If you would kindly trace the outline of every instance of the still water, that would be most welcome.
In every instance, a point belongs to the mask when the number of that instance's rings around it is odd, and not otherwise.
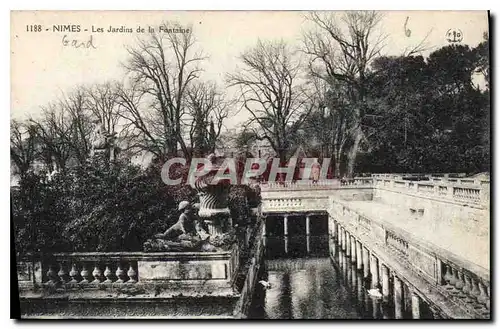
[[[381,300],[370,297],[365,291],[362,274],[357,272],[348,259],[337,253],[333,261],[329,256],[329,236],[308,237],[300,236],[286,238],[282,237],[266,237],[266,252],[264,265],[261,271],[259,280],[270,282],[270,288],[266,288],[261,284],[257,284],[252,307],[251,318],[266,319],[368,319],[391,318],[390,307],[382,305]]]

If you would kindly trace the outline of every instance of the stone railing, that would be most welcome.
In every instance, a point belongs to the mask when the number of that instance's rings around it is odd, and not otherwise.
[[[55,288],[61,288],[65,291],[97,288],[103,289],[114,288],[125,285],[157,284],[169,286],[171,281],[189,283],[206,281],[217,282],[229,287],[233,275],[236,271],[239,257],[238,248],[236,243],[231,250],[216,252],[98,252],[56,253],[28,259],[24,258],[18,261],[18,280],[21,290],[28,288],[34,289]]]
[[[403,180],[403,177],[425,177],[427,182],[438,183],[450,183],[462,185],[489,185],[490,182],[489,179],[479,178],[455,177],[449,177],[448,174],[442,174],[438,176],[435,174],[388,174],[372,174],[371,177],[377,179],[386,179]],[[424,181],[418,181],[421,182],[426,182]]]
[[[328,204],[328,198],[306,197],[289,198],[283,197],[278,198],[264,199],[263,198],[262,203],[263,211],[267,213],[270,212],[291,211],[295,211],[299,212],[304,211],[326,211]]]
[[[285,182],[265,182],[261,183],[261,187],[262,191],[300,190],[329,189],[333,189],[345,187],[359,187],[364,186],[368,187],[373,185],[373,178],[369,177],[358,177],[348,180],[341,180],[335,179],[321,180],[314,182],[311,180],[283,181]]]
[[[422,197],[429,197],[461,204],[484,206],[489,204],[489,185],[474,185],[466,183],[462,181],[461,183],[448,181],[441,182],[429,181],[410,181],[385,178],[374,178],[374,187],[395,191]]]
[[[490,274],[488,270],[464,259],[448,251],[415,236],[382,220],[374,220],[348,208],[343,202],[332,198],[329,211],[330,217],[340,224],[348,228],[351,233],[375,250],[375,253],[393,255],[384,261],[393,261],[408,269],[408,273],[417,274],[453,303],[459,305],[475,318],[489,317],[490,301]],[[417,284],[417,288],[423,290],[422,295],[429,295],[430,290]],[[411,282],[411,278],[406,278]]]

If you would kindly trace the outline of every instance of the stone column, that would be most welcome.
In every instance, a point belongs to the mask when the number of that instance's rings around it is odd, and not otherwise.
[[[372,253],[371,266],[372,270],[371,271],[372,278],[371,283],[371,288],[374,289],[378,288],[379,280],[379,276],[378,259]]]
[[[381,265],[382,271],[382,294],[385,300],[386,299],[388,298],[390,294],[389,283],[389,270],[386,265]]]
[[[363,276],[366,280],[367,277],[369,277],[370,269],[370,261],[369,252],[367,248],[363,248]]]
[[[306,250],[309,255],[310,252],[310,237],[308,234],[306,237]]]
[[[363,265],[362,252],[362,246],[360,242],[358,241],[356,241],[356,251],[357,269],[358,271],[362,269]]]
[[[306,217],[306,235],[309,236],[310,234],[310,217],[308,214]]]
[[[395,315],[395,319],[402,319],[403,317],[403,302],[404,304],[403,295],[403,284],[401,280],[398,277],[394,276],[394,297]]]
[[[339,232],[340,234],[341,250],[344,251],[345,251],[345,231],[343,227],[342,226]]]
[[[336,239],[337,241],[337,233],[338,235],[337,228],[337,224],[335,220],[332,220],[332,236],[335,242]]]
[[[356,242],[356,239],[352,234],[351,237],[351,261],[354,265],[357,261]]]
[[[286,214],[284,217],[284,236],[288,236],[288,217]]]
[[[349,257],[351,256],[351,236],[346,230],[346,256]]]
[[[420,319],[420,297],[414,292],[413,291],[411,295],[412,314],[412,318],[415,319]]]
[[[342,250],[342,227],[339,225],[337,225],[337,245],[338,245],[340,250]]]
[[[285,236],[284,239],[284,243],[285,253],[288,253],[288,236]]]
[[[261,219],[263,220],[263,229],[262,233],[263,237],[266,237],[266,218]]]

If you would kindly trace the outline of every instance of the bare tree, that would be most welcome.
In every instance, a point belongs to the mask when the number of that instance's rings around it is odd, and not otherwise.
[[[86,105],[90,113],[103,124],[106,131],[109,134],[116,132],[117,127],[120,117],[121,119],[120,112],[123,108],[119,106],[118,99],[118,83],[107,82],[102,84],[98,84],[85,88]]]
[[[314,86],[314,93],[318,97],[320,105],[318,109],[312,112],[304,124],[304,144],[314,147],[311,143],[319,143],[321,151],[321,158],[330,158],[335,170],[335,175],[340,175],[342,158],[344,155],[344,151],[348,144],[350,136],[350,114],[349,105],[346,101],[346,97],[342,93],[344,89],[341,82],[337,82],[333,85],[328,83],[324,80],[316,77],[311,77],[310,80]]]
[[[240,88],[241,95],[239,99],[242,105],[251,115],[248,125],[257,123],[259,130],[258,138],[267,140],[279,157],[281,162],[285,162],[295,151],[297,145],[294,141],[299,130],[307,116],[312,110],[314,103],[305,91],[305,87],[300,78],[301,69],[299,63],[295,60],[291,51],[283,41],[271,42],[266,42],[259,40],[255,46],[242,54],[240,58],[244,66],[236,73],[227,75],[227,80],[230,86],[236,86]]]
[[[187,112],[185,104],[187,90],[191,83],[198,78],[202,70],[199,65],[206,57],[199,51],[195,51],[195,40],[192,27],[185,33],[158,33],[149,35],[146,39],[139,39],[136,46],[128,48],[129,58],[125,65],[130,75],[131,81],[137,92],[145,94],[140,96],[143,100],[149,102],[146,113],[135,106],[132,113],[127,113],[122,116],[132,121],[132,125],[146,138],[147,145],[153,140],[163,144],[155,146],[155,153],[158,147],[162,148],[159,152],[161,156],[176,153],[178,143],[185,156],[189,157],[189,151],[183,137],[182,121]],[[166,23],[167,28],[179,28],[178,23]],[[127,110],[132,108],[129,103]],[[133,95],[137,99],[139,95]]]
[[[71,93],[64,95],[60,101],[60,109],[65,117],[67,116],[71,123],[71,133],[65,138],[69,139],[69,145],[72,151],[72,157],[80,163],[84,163],[90,155],[91,145],[90,138],[94,125],[91,112],[88,111],[89,107],[88,98],[84,88],[78,85]]]
[[[123,151],[133,154],[143,151],[150,152],[159,158],[165,156],[166,137],[162,134],[156,134],[154,128],[155,122],[155,118],[152,112],[147,110],[146,94],[142,89],[139,83],[135,82],[129,86],[119,85],[117,89],[117,102],[122,109],[119,114],[124,120],[120,136],[125,145]]]
[[[189,110],[190,120],[185,124],[190,127],[189,134],[193,155],[202,156],[215,150],[216,142],[220,136],[224,121],[228,116],[231,103],[225,100],[225,96],[222,92],[218,91],[215,83],[211,82],[197,82],[190,87],[187,91],[187,106]]]
[[[77,87],[74,91],[68,94],[64,94],[56,101],[41,107],[42,113],[40,118],[34,119],[29,119],[29,124],[35,128],[38,144],[40,151],[40,158],[45,164],[49,168],[54,165],[63,171],[71,159],[77,163],[82,163],[86,161],[90,152],[90,135],[93,127],[92,118],[92,113],[88,111],[88,107],[85,89],[82,87]]]
[[[365,11],[361,12],[347,12],[341,15],[315,12],[310,13],[307,18],[315,24],[316,30],[304,33],[303,51],[310,56],[309,70],[312,75],[320,78],[332,84],[336,81],[345,83],[347,96],[353,110],[350,130],[351,146],[348,153],[347,176],[352,177],[355,163],[361,141],[365,138],[362,123],[366,113],[365,100],[367,85],[367,74],[371,61],[379,55],[384,45],[385,36],[376,30],[382,17],[380,13],[373,11]]]
[[[39,141],[40,154],[40,158],[49,169],[56,169],[51,167],[55,165],[60,169],[64,169],[72,153],[72,149],[70,145],[72,130],[71,121],[65,113],[54,103],[52,103],[42,108],[42,114],[41,118],[36,120],[32,119],[28,120],[33,127],[36,127],[37,140]]]

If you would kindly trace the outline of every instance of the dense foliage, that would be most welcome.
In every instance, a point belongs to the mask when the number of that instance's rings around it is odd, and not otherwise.
[[[39,251],[142,251],[142,243],[156,233],[162,232],[178,219],[177,204],[183,200],[197,202],[196,192],[188,185],[184,184],[170,186],[163,183],[160,176],[160,169],[156,166],[152,166],[145,170],[133,165],[122,163],[111,165],[98,161],[93,161],[56,175],[48,182],[43,175],[31,174],[21,180],[20,186],[12,191],[13,216],[17,252]],[[233,217],[236,222],[249,213],[244,199],[246,191],[243,187],[234,187],[230,194]]]
[[[435,50],[426,58],[417,55],[407,56],[379,57],[374,60],[366,77],[367,88],[363,107],[365,114],[361,123],[363,128],[364,136],[356,165],[356,172],[457,172],[476,173],[490,170],[490,102],[488,58],[488,40],[473,48],[461,45],[452,45]],[[333,93],[324,101],[335,115],[326,116],[321,112],[313,113],[306,123],[305,139],[308,153],[320,150],[324,156],[333,157],[336,175],[345,173],[346,151],[350,145],[349,130],[342,127],[342,120],[348,121],[349,105],[342,102],[342,95]],[[335,134],[330,137],[325,131]],[[343,154],[331,154],[339,151]]]

